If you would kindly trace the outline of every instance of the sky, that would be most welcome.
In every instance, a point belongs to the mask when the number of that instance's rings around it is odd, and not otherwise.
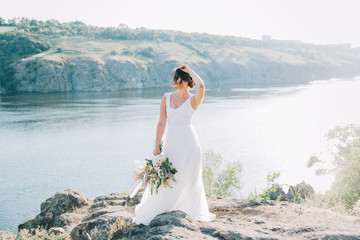
[[[213,34],[229,35],[259,39],[264,35],[270,35],[272,39],[283,40],[299,40],[303,42],[318,44],[337,44],[350,43],[352,47],[360,47],[359,16],[360,0],[230,0],[184,0],[178,1],[164,0],[43,0],[1,0],[0,17],[7,19],[15,17],[24,17],[42,20],[54,19],[64,22],[79,20],[87,24],[98,26],[117,26],[121,24],[125,24],[132,28],[143,27],[151,29],[178,30],[188,32],[205,32]]]

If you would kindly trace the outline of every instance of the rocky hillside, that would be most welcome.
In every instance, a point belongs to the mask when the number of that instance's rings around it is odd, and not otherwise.
[[[191,48],[177,43],[164,43],[158,44],[147,41],[127,41],[93,40],[78,38],[57,40],[56,45],[62,51],[51,50],[19,61],[12,65],[15,71],[14,76],[15,89],[19,92],[56,92],[79,91],[111,91],[120,89],[158,87],[171,86],[171,69],[183,63],[187,63],[209,84],[221,84],[225,83],[238,84],[287,84],[304,83],[317,79],[328,79],[334,77],[349,77],[360,75],[360,52],[349,49],[318,47],[306,44],[307,48],[289,49],[281,45],[277,47],[267,45],[257,47],[235,46],[213,46],[206,44],[197,44],[197,48],[207,52],[206,56]]]
[[[111,28],[102,29],[101,33],[90,35],[95,31],[101,31],[96,28],[88,30],[91,26],[77,23],[69,26],[55,22],[50,22],[43,26],[31,28],[29,24],[23,24],[20,29],[11,30],[29,32],[51,46],[50,50],[15,61],[11,64],[12,80],[11,85],[14,91],[21,92],[57,92],[80,91],[111,91],[120,89],[158,87],[171,86],[171,69],[183,63],[187,63],[210,85],[218,85],[226,83],[237,84],[289,84],[306,83],[312,80],[327,79],[337,77],[351,77],[360,75],[360,48],[353,48],[349,45],[329,45],[323,46],[304,43],[296,41],[254,40],[238,37],[156,30],[121,28]],[[65,27],[75,32],[59,34],[64,31]]]
[[[142,224],[136,225],[131,222],[134,215],[134,208],[141,198],[141,193],[130,200],[127,194],[115,193],[90,199],[83,193],[71,190],[66,190],[57,193],[41,204],[41,212],[33,219],[19,225],[18,238],[25,235],[28,229],[32,229],[28,234],[36,231],[32,230],[39,226],[49,229],[53,236],[61,234],[75,240],[92,239],[203,239],[360,239],[360,219],[357,217],[338,214],[328,210],[309,207],[285,201],[277,201],[258,199],[253,200],[237,199],[226,199],[220,198],[208,200],[210,211],[217,215],[216,221],[208,222],[200,222],[191,218],[182,211],[176,211],[166,212],[155,217],[148,226]],[[7,239],[15,239],[16,235],[2,232],[0,238]]]

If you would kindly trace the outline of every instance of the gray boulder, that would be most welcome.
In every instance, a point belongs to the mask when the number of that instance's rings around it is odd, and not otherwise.
[[[84,194],[80,192],[69,189],[64,191],[58,192],[53,196],[45,201],[46,202],[41,203],[41,213],[46,213],[51,212],[55,215],[59,215],[63,213],[69,212],[73,212],[76,209],[85,206],[89,205],[92,201]]]
[[[142,224],[131,227],[125,230],[120,230],[114,233],[114,239],[129,239],[133,240],[148,239],[209,239],[216,239],[214,238],[208,238],[201,233],[198,224],[198,222],[192,219],[185,213],[181,211],[172,211],[163,213],[157,216],[152,220],[148,226]]]
[[[69,213],[64,213],[55,218],[53,226],[60,227],[64,229],[65,231],[69,232],[83,219],[87,216],[87,214]]]
[[[314,188],[309,184],[305,184],[307,183],[304,181],[294,186],[289,186],[289,189],[287,194],[285,194],[284,199],[284,200],[294,202],[300,202],[305,199],[312,196],[314,194],[315,194]]]
[[[278,200],[279,197],[281,199],[279,200],[284,200],[284,197],[285,193],[281,187],[281,186],[277,184],[277,187],[276,191],[269,194],[270,196],[270,200]]]
[[[111,206],[106,208],[96,211],[87,216],[78,224],[73,228],[70,234],[73,240],[98,239],[108,239],[112,237],[113,233],[120,229],[123,229],[131,223],[133,216],[127,209],[121,206]]]
[[[53,196],[41,204],[41,212],[35,218],[30,220],[23,223],[18,226],[18,230],[35,228],[41,226],[47,229],[54,227],[63,227],[69,223],[74,224],[82,218],[81,212],[80,208],[84,207],[86,208],[92,201],[84,194],[80,192],[69,189],[64,191],[58,192]],[[80,212],[80,214],[60,216],[65,213],[72,213],[76,211]],[[88,212],[85,208],[82,212]]]

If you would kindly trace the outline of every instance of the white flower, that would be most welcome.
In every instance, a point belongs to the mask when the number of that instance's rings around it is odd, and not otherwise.
[[[160,161],[161,157],[162,157],[161,154],[157,154],[159,155],[154,156],[154,160],[157,162]]]

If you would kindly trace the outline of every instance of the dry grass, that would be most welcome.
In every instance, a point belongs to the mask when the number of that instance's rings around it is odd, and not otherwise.
[[[49,230],[47,230],[41,227],[36,227],[38,228],[30,229],[32,230],[22,229],[17,235],[17,240],[41,240],[45,239],[58,240],[70,240],[70,234],[66,232],[56,234],[53,232]]]

